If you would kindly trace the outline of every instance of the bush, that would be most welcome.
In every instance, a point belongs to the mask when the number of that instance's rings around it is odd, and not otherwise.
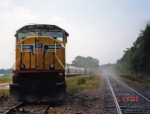
[[[77,85],[85,84],[85,80],[86,82],[85,78],[79,78],[77,81]]]

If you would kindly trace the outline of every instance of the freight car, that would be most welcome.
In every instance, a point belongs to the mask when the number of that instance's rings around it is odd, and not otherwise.
[[[23,101],[25,100],[31,102],[35,102],[39,101],[44,102],[57,101],[62,100],[64,96],[66,91],[65,70],[65,47],[67,42],[67,38],[69,35],[66,31],[59,27],[55,25],[40,24],[36,24],[34,25],[28,25],[24,26],[18,30],[17,30],[15,35],[16,39],[16,48],[15,46],[16,54],[16,61],[14,65],[13,78],[12,84],[10,84],[10,97],[14,100],[18,100]]]
[[[74,76],[87,74],[87,71],[86,73],[87,69],[80,67],[74,66],[70,64],[66,64],[66,73],[65,71],[66,76]]]

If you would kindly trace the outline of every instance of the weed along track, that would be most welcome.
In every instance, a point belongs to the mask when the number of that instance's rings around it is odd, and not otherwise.
[[[142,95],[125,84],[117,79],[117,78],[110,75],[105,75],[105,108],[106,112],[109,112],[115,114],[150,114],[150,100],[146,98]]]

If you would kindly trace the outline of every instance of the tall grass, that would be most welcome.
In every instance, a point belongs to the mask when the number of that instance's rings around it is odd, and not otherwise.
[[[67,83],[67,90],[72,93],[77,92],[79,90],[87,89],[91,89],[98,88],[100,83],[100,77],[98,76],[80,76],[76,77],[70,77],[66,79]]]

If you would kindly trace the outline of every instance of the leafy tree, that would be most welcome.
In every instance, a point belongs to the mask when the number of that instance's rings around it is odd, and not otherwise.
[[[6,69],[0,69],[0,74],[4,74],[5,75],[13,73],[12,72],[12,71],[13,70],[9,69],[4,70]]]
[[[86,57],[78,56],[75,58],[76,59],[72,61],[72,63],[73,65],[87,68],[98,68],[99,66],[99,60],[91,57],[90,56]]]
[[[5,69],[0,69],[0,73],[3,74],[5,74]]]
[[[148,23],[146,27],[144,31],[143,29],[140,34],[139,35],[139,36],[133,44],[133,46],[125,51],[123,52],[125,52],[121,59],[118,60],[116,66],[117,70],[119,70],[119,72],[135,74],[140,74],[140,77],[143,77],[150,74],[150,26]]]

